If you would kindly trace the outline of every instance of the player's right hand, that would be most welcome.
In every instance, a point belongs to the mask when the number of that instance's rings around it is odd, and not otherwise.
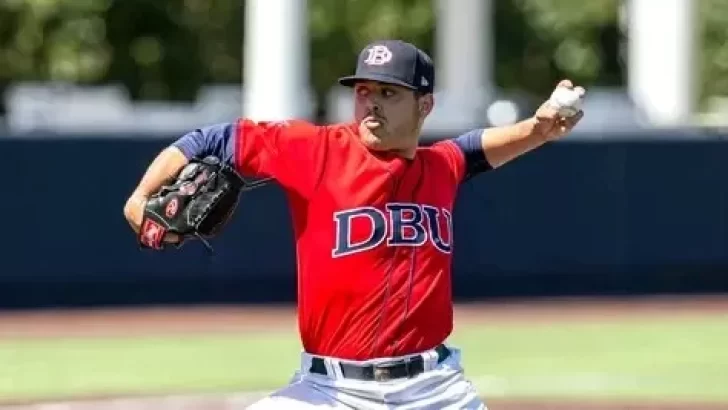
[[[536,122],[535,131],[547,141],[556,140],[568,134],[578,123],[582,118],[584,114],[580,108],[573,116],[565,117],[559,109],[551,101],[547,101],[539,107],[534,116]],[[555,88],[563,87],[567,89],[576,91],[579,95],[579,99],[583,98],[585,91],[583,87],[575,86],[570,80],[562,80]]]

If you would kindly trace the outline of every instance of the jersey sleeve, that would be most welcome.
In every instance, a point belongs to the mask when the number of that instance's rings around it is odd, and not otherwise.
[[[305,198],[310,197],[318,185],[323,172],[327,146],[326,127],[319,126],[303,121],[254,122],[248,119],[240,119],[236,125],[234,156],[233,161],[235,168],[242,174],[262,178],[273,178],[286,189],[292,190]]]
[[[487,160],[482,145],[482,139],[483,129],[475,129],[451,139],[440,141],[433,145],[433,149],[442,156],[458,182],[463,182],[481,173],[491,170],[492,166]]]
[[[234,148],[235,124],[229,122],[210,125],[196,129],[187,133],[175,141],[172,145],[180,150],[188,160],[194,157],[201,158],[211,155],[219,158],[229,165],[233,165]]]

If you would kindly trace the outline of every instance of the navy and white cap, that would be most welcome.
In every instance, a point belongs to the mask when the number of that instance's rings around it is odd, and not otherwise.
[[[399,40],[385,40],[368,44],[359,55],[355,75],[339,78],[339,84],[350,87],[358,82],[369,80],[398,85],[424,93],[433,93],[435,81],[435,73],[433,61],[426,53],[412,44]]]

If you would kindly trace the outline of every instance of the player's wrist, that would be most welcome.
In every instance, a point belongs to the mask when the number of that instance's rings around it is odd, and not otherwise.
[[[542,131],[541,127],[538,126],[539,122],[538,118],[534,114],[534,116],[520,122],[520,133],[527,139],[535,140],[541,143],[544,143],[548,141],[547,137]]]
[[[135,193],[130,196],[126,203],[124,207],[124,213],[125,217],[134,230],[137,231],[141,225],[142,221],[143,213],[144,208],[148,199],[146,196],[139,194],[135,192]]]

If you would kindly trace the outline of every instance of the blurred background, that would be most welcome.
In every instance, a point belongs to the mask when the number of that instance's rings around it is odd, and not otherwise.
[[[244,116],[259,119],[305,118],[318,123],[350,120],[352,112],[349,90],[337,86],[336,78],[353,72],[360,48],[378,38],[400,38],[419,45],[433,56],[437,66],[436,109],[427,122],[423,144],[455,136],[469,128],[510,123],[528,117],[563,77],[589,89],[584,109],[588,114],[568,139],[528,155],[501,170],[468,183],[461,191],[455,225],[459,244],[455,271],[458,296],[475,297],[532,294],[715,291],[728,290],[728,183],[728,146],[723,125],[728,119],[728,41],[728,0],[593,1],[563,0],[357,0],[217,0],[7,0],[0,2],[0,113],[3,117],[0,144],[4,156],[0,170],[14,177],[0,209],[9,219],[0,262],[0,304],[9,307],[167,302],[293,300],[295,266],[287,207],[275,185],[258,191],[242,202],[232,226],[214,242],[219,252],[211,258],[196,244],[163,255],[139,251],[122,215],[122,206],[149,162],[164,146],[191,129]]]
[[[120,307],[265,306],[295,302],[295,259],[287,205],[276,185],[261,188],[243,199],[229,228],[213,241],[215,256],[194,243],[166,253],[141,252],[121,213],[125,201],[152,158],[169,143],[191,129],[244,116],[259,119],[303,118],[319,123],[349,120],[352,110],[349,90],[337,87],[336,78],[353,72],[360,48],[378,38],[398,38],[415,43],[433,56],[437,68],[436,109],[425,125],[424,145],[474,128],[507,124],[528,117],[563,77],[587,88],[586,116],[570,137],[533,152],[502,169],[470,181],[462,188],[455,211],[454,298],[461,303],[509,304],[576,297],[584,301],[538,321],[542,326],[488,327],[466,325],[458,340],[475,352],[469,359],[480,389],[493,396],[571,396],[575,394],[728,400],[727,315],[728,253],[728,0],[0,0],[0,172],[8,177],[0,212],[6,218],[0,253],[0,398],[181,390],[270,388],[285,381],[296,362],[296,336],[286,324],[284,336],[263,333],[181,340],[116,339],[61,343],[60,329],[87,326],[103,331],[123,329],[116,314],[95,316],[93,312]],[[702,298],[711,294],[712,315],[668,324],[655,320],[654,311],[674,319],[665,302],[640,321],[605,329],[599,320],[618,317],[607,310],[575,327],[559,326],[557,318],[586,309],[586,298]],[[270,350],[280,360],[268,379],[238,369]],[[139,321],[152,315],[163,323],[173,314],[132,311]],[[54,339],[27,342],[52,326]],[[493,320],[503,312],[484,308],[481,316]],[[264,329],[280,319],[260,319]]]
[[[728,47],[724,41],[728,4],[725,0],[666,0],[658,5],[647,1],[598,0],[587,2],[575,0],[404,0],[393,2],[385,0],[274,0],[267,2],[180,0],[6,0],[0,3],[0,93],[5,135],[47,130],[54,133],[179,133],[197,125],[228,119],[241,113],[256,117],[304,117],[321,122],[349,119],[348,93],[336,87],[336,78],[353,71],[358,51],[367,43],[378,38],[403,38],[430,52],[438,64],[438,110],[428,124],[430,129],[454,130],[490,122],[502,123],[528,115],[559,79],[569,78],[590,88],[589,115],[580,129],[602,131],[656,127],[719,126],[725,124]]]

